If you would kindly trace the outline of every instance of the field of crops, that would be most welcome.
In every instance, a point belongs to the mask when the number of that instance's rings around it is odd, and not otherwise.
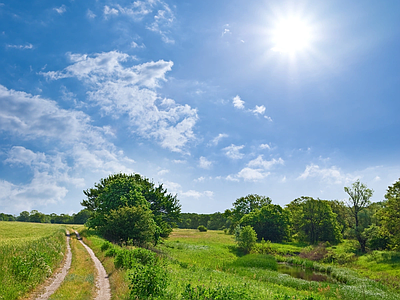
[[[2,221],[0,225],[0,299],[16,299],[26,294],[52,274],[53,270],[59,266],[63,259],[66,247],[65,230],[65,225],[59,225],[15,222],[6,222]]]

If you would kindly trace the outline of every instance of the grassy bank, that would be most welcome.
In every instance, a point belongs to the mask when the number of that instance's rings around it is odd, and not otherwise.
[[[63,259],[66,248],[65,225],[59,225],[15,222],[0,222],[0,299],[18,299],[32,290],[38,285],[45,281],[52,273],[55,269],[59,267]]]

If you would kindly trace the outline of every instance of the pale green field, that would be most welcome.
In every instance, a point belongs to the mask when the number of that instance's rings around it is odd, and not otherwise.
[[[66,248],[65,225],[60,225],[1,221],[0,226],[0,299],[5,299],[9,300],[18,299],[30,292],[37,286],[45,281],[62,262]]]

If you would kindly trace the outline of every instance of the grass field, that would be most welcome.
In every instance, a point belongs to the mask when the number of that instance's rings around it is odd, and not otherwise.
[[[64,225],[41,224],[35,223],[6,222],[2,221],[0,225],[0,299],[6,299],[8,300],[17,299],[25,295],[34,289],[38,285],[45,281],[46,278],[51,275],[54,270],[59,267],[64,257],[64,253],[66,248],[65,229]]]
[[[164,279],[169,283],[163,295],[155,299],[242,299],[290,299],[301,300],[346,299],[360,300],[386,299],[390,300],[400,299],[399,295],[394,288],[363,276],[362,270],[367,270],[366,261],[369,257],[363,257],[343,267],[337,264],[328,264],[318,263],[299,258],[297,254],[303,249],[304,245],[294,244],[269,244],[275,256],[262,254],[254,254],[243,256],[237,249],[232,236],[219,231],[200,232],[196,230],[175,229],[168,240],[155,248],[165,258],[168,275]],[[89,243],[104,263],[110,276],[113,299],[129,299],[128,287],[129,283],[127,271],[115,268],[112,257],[106,257],[107,251],[101,251],[101,246],[105,241],[88,230],[86,234]],[[277,261],[284,261],[310,268],[329,275],[330,281],[324,282],[308,281],[277,272]],[[390,265],[395,270],[398,266],[397,257],[390,260],[386,259],[385,263]],[[374,271],[369,271],[370,275],[374,274],[378,276]],[[213,298],[204,295],[218,295]],[[395,271],[391,276],[397,278]],[[338,251],[346,251],[339,247]]]

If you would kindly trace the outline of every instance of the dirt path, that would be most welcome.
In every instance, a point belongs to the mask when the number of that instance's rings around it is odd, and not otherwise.
[[[66,259],[64,265],[60,271],[56,273],[57,274],[51,278],[50,284],[46,286],[45,291],[43,294],[35,298],[35,300],[47,300],[59,287],[65,278],[71,266],[72,256],[70,245],[70,236],[69,231],[66,231],[67,241],[67,252]]]
[[[111,299],[111,294],[109,281],[108,276],[103,266],[99,260],[95,255],[91,248],[84,244],[80,237],[78,232],[76,230],[75,233],[78,239],[81,243],[86,249],[91,257],[94,263],[97,270],[97,272],[96,285],[98,289],[98,293],[96,297],[95,296],[95,300],[107,300]]]

